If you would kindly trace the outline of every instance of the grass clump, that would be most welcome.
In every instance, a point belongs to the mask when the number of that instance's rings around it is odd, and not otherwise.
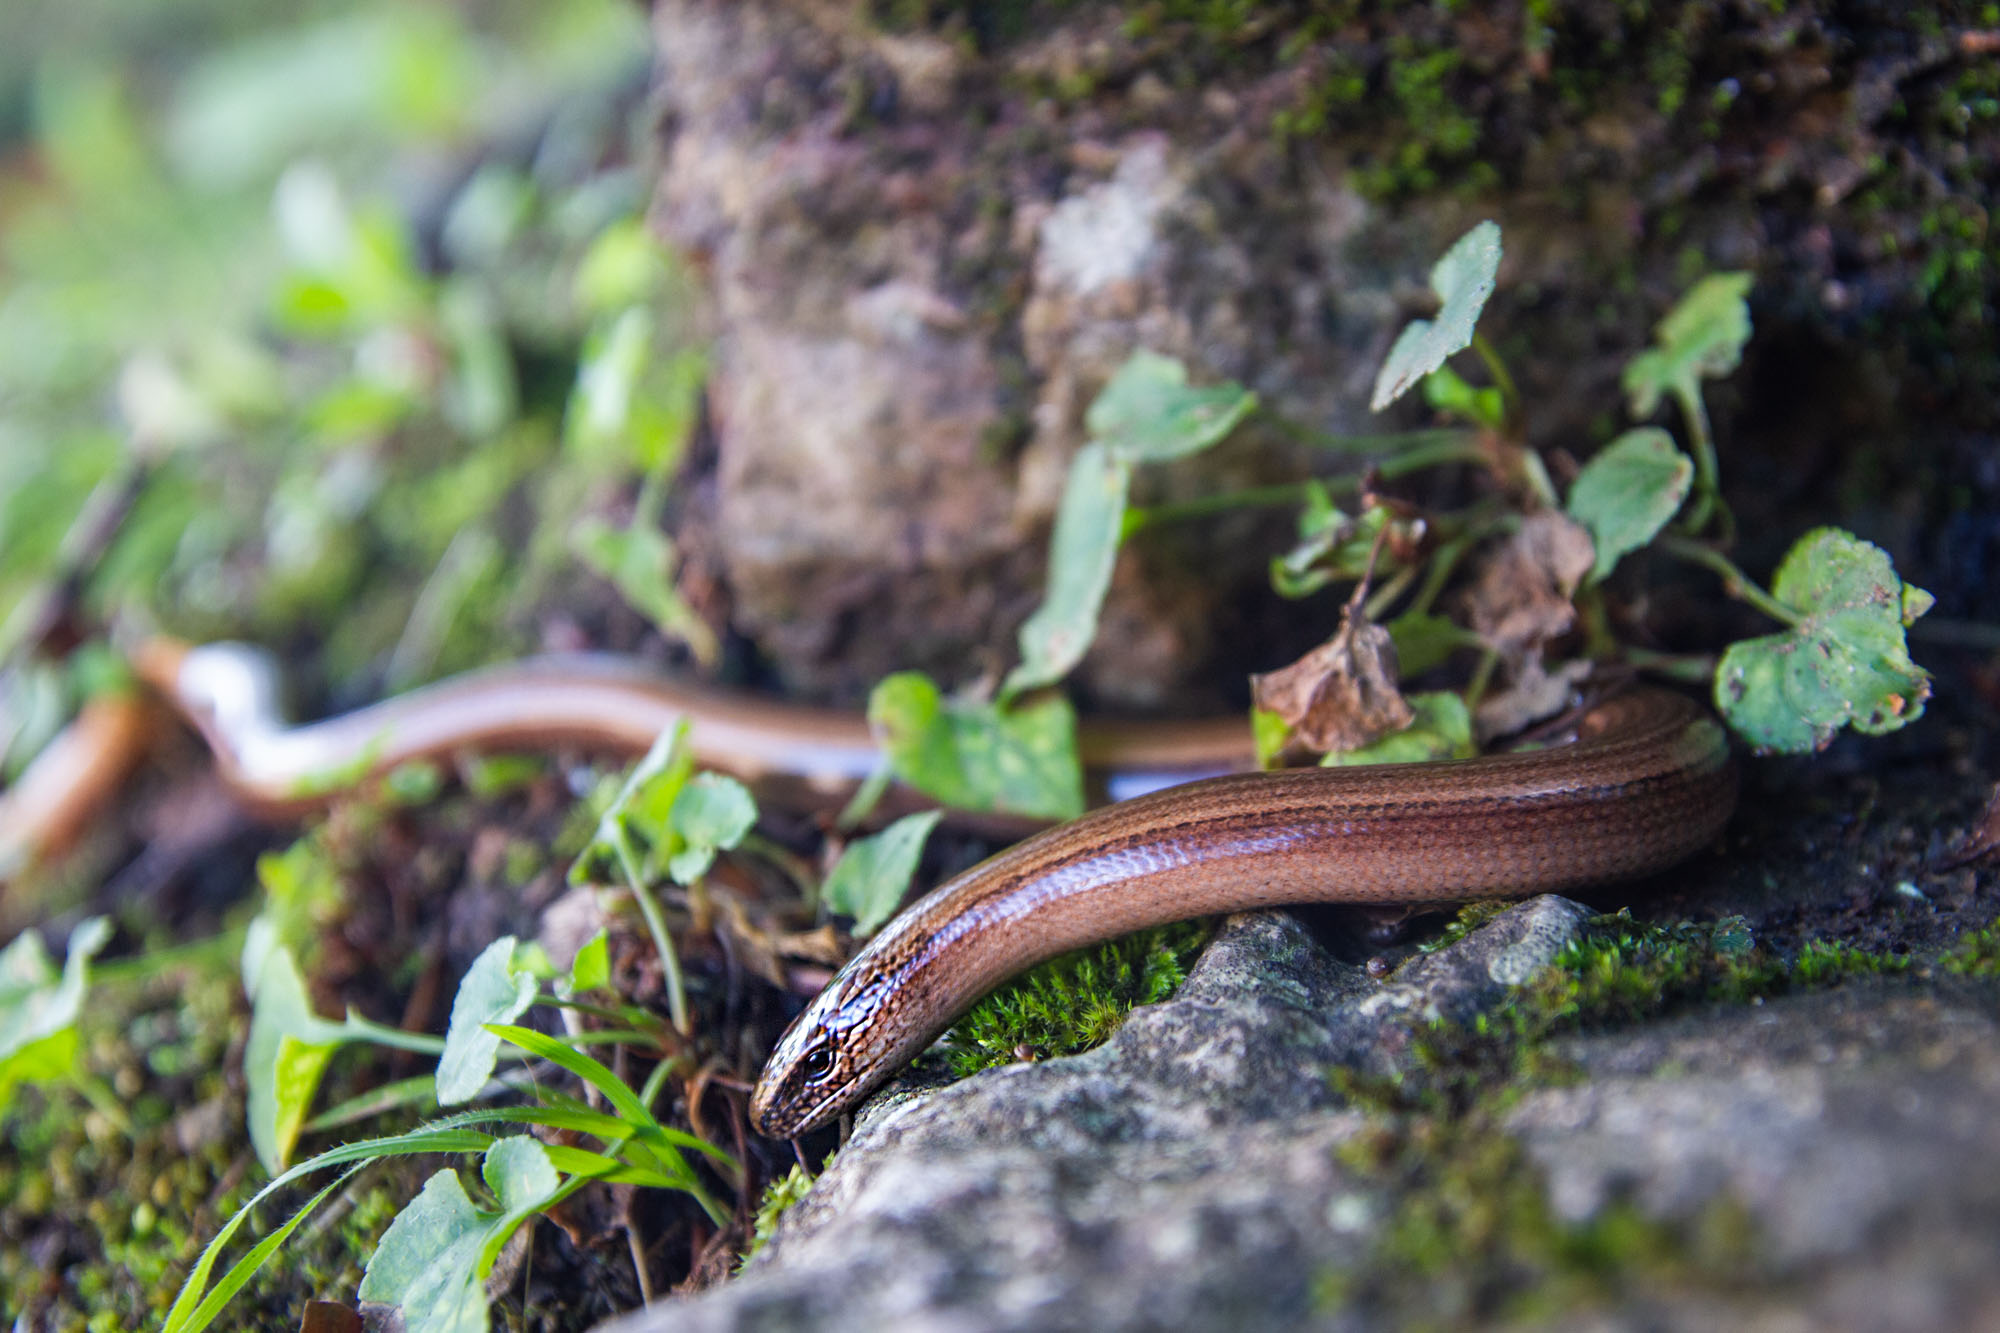
[[[1048,961],[986,998],[952,1029],[949,1061],[954,1072],[962,1077],[988,1067],[1073,1054],[1093,1048],[1108,1039],[1135,1006],[1159,1002],[1171,995],[1185,978],[1186,968],[1212,933],[1207,922],[1187,922],[1164,926]]]

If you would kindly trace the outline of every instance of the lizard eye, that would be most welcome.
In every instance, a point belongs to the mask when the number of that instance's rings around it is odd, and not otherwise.
[[[814,1048],[806,1053],[801,1061],[801,1070],[809,1081],[817,1081],[824,1078],[832,1071],[835,1062],[833,1052],[827,1047],[822,1045]]]

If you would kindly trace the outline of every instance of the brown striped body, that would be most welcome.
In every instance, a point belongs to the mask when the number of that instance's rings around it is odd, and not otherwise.
[[[850,1108],[939,1034],[994,984],[1048,957],[1148,926],[1196,916],[1285,904],[1438,902],[1559,890],[1650,873],[1685,857],[1714,838],[1734,808],[1735,782],[1721,725],[1677,694],[1638,690],[1601,705],[1583,718],[1575,743],[1546,750],[1439,763],[1240,774],[1186,784],[1099,810],[1025,841],[960,875],[902,913],[857,956],[797,1020],[775,1050],[753,1097],[753,1116],[767,1135],[801,1133]]]

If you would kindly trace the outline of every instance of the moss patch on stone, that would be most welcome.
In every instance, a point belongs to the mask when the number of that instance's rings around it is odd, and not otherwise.
[[[225,966],[95,987],[83,1030],[90,1069],[119,1093],[134,1130],[128,1136],[63,1088],[28,1090],[10,1111],[10,1153],[0,1163],[0,1289],[10,1294],[9,1311],[35,1328],[96,1330],[151,1327],[163,1317],[191,1263],[218,1226],[264,1183],[242,1135],[242,1096],[228,1085],[226,1054],[239,1024],[235,967]],[[231,1328],[296,1330],[298,1309],[315,1297],[352,1293],[375,1241],[416,1185],[414,1174],[391,1167],[363,1178],[330,1221],[287,1245],[285,1261],[263,1269],[231,1309]],[[265,1221],[283,1218],[311,1192],[297,1191],[274,1202]]]
[[[1942,955],[1938,966],[1951,975],[1979,978],[2000,977],[2000,920],[1980,930],[1967,933],[1960,938],[1954,947]]]
[[[754,1217],[752,1236],[740,1259],[739,1269],[749,1263],[770,1240],[780,1219],[786,1211],[809,1193],[814,1182],[802,1165],[794,1165],[789,1172],[775,1177],[766,1184]]]
[[[1503,1121],[1525,1092],[1574,1080],[1578,1071],[1550,1039],[1631,1025],[1698,1004],[1745,1003],[1858,979],[1920,972],[1919,959],[1816,940],[1788,954],[1760,945],[1742,917],[1668,924],[1641,923],[1622,913],[1596,919],[1505,1007],[1467,1024],[1437,1022],[1413,1041],[1401,1069],[1384,1076],[1340,1067],[1328,1075],[1337,1093],[1372,1119],[1340,1152],[1359,1187],[1351,1200],[1335,1201],[1374,1237],[1364,1262],[1323,1272],[1315,1287],[1323,1309],[1391,1310],[1449,1327],[1477,1320],[1535,1321],[1653,1290],[1730,1286],[1749,1277],[1758,1239],[1747,1211],[1731,1200],[1719,1198],[1691,1218],[1661,1219],[1619,1200],[1578,1221],[1555,1214],[1541,1174]],[[1944,972],[1984,976],[2000,970],[1999,925],[1966,936],[1937,962]],[[1491,917],[1490,908],[1470,908],[1447,933],[1461,939]]]
[[[1180,986],[1188,966],[1212,933],[1207,922],[1189,922],[1161,927],[1048,961],[987,997],[955,1026],[951,1034],[950,1065],[960,1077],[996,1065],[1074,1054],[1101,1044],[1113,1034],[1134,1006],[1163,1001]]]
[[[1315,1280],[1319,1308],[1378,1308],[1420,1325],[1457,1326],[1476,1320],[1533,1322],[1601,1304],[1639,1289],[1735,1281],[1755,1249],[1753,1227],[1741,1208],[1725,1202],[1708,1207],[1689,1223],[1652,1219],[1631,1202],[1619,1201],[1578,1222],[1559,1218],[1549,1202],[1540,1172],[1517,1140],[1500,1130],[1490,1112],[1454,1115],[1433,1113],[1398,1114],[1347,1142],[1340,1159],[1367,1191],[1335,1204],[1366,1224],[1375,1238],[1367,1263],[1355,1269],[1329,1269]],[[1379,1213],[1369,1215],[1376,1199],[1389,1200]]]

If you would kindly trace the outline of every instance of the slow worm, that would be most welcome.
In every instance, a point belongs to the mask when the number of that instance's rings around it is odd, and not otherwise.
[[[1030,838],[956,877],[900,914],[832,980],[780,1039],[752,1096],[752,1119],[767,1136],[795,1136],[850,1110],[1000,981],[1055,955],[1138,929],[1196,916],[1299,903],[1390,904],[1518,895],[1571,888],[1659,871],[1715,839],[1734,808],[1736,782],[1721,724],[1682,696],[1642,689],[1613,698],[1582,716],[1574,742],[1556,748],[1438,763],[1246,773],[1195,782],[1104,808]]]
[[[416,760],[567,745],[636,754],[648,748],[663,730],[687,721],[696,762],[752,782],[763,801],[811,808],[844,797],[883,762],[866,719],[855,713],[783,703],[669,678],[627,658],[595,654],[544,655],[454,676],[324,720],[296,725],[284,715],[278,671],[270,654],[238,642],[191,646],[163,636],[143,643],[131,658],[135,675],[209,743],[222,781],[241,803],[269,815],[297,814],[368,778]],[[96,704],[59,736],[12,787],[0,792],[0,882],[62,851],[108,800],[142,753],[150,715],[143,700],[131,698]],[[1078,727],[1078,750],[1096,793],[1111,801],[1253,764],[1255,750],[1241,717],[1221,717],[1183,724],[1088,720]],[[1004,815],[968,817],[971,824],[1015,836],[1045,822]]]
[[[283,714],[276,668],[267,653],[237,643],[190,646],[162,639],[150,643],[135,657],[135,671],[197,729],[212,748],[222,779],[241,800],[278,811],[307,805],[362,778],[415,760],[447,758],[457,753],[539,749],[563,743],[628,753],[644,752],[664,730],[686,720],[696,761],[797,801],[840,794],[870,775],[883,761],[865,718],[855,713],[781,703],[667,678],[627,658],[588,654],[547,655],[457,675],[321,721],[293,725]],[[1237,716],[1182,725],[1109,721],[1085,723],[1078,732],[1079,755],[1114,800],[1198,777],[1247,768],[1254,757],[1248,726]]]

